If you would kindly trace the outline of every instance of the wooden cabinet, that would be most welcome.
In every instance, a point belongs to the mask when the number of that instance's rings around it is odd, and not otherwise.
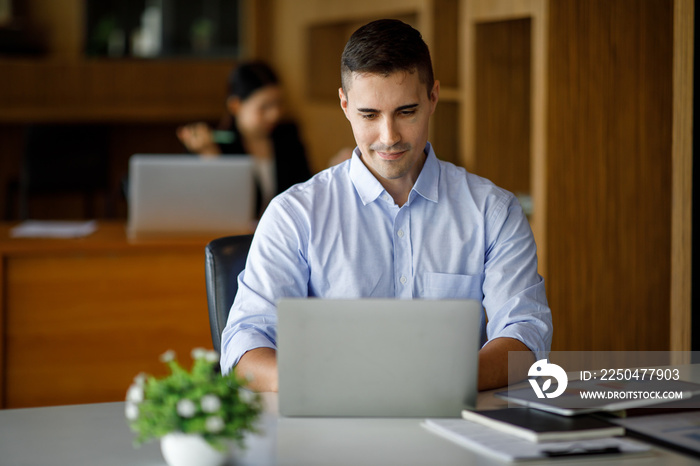
[[[11,224],[0,225],[0,407],[6,408],[116,401],[123,400],[129,384],[139,372],[163,375],[167,371],[158,356],[169,349],[175,350],[185,365],[189,359],[191,350],[196,347],[211,348],[204,270],[204,247],[211,238],[172,239],[135,243],[127,242],[124,223],[103,223],[93,235],[80,239],[10,239]]]

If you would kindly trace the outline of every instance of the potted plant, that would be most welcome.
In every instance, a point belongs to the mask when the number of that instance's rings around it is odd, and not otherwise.
[[[167,351],[160,359],[170,367],[170,374],[160,379],[146,374],[138,374],[127,391],[125,414],[132,431],[137,434],[134,443],[138,445],[156,439],[161,439],[161,448],[166,461],[172,466],[195,464],[199,466],[223,464],[228,459],[231,440],[242,448],[246,432],[256,432],[254,424],[262,409],[261,397],[243,388],[244,382],[232,372],[222,376],[218,371],[219,353],[198,348],[192,351],[193,364],[189,372],[178,363],[174,351]]]

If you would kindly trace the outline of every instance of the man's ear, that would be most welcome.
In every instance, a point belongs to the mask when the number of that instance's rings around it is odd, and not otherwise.
[[[236,116],[239,110],[241,104],[241,100],[239,97],[235,96],[231,96],[227,98],[226,102],[226,106],[228,110],[231,115]]]
[[[347,110],[348,103],[347,96],[346,96],[342,87],[340,87],[338,91],[339,95],[341,109],[342,109],[347,119],[348,115],[348,108]]]

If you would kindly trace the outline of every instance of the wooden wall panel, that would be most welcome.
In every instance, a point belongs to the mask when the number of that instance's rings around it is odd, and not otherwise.
[[[675,0],[674,5],[673,102],[673,162],[672,235],[671,318],[671,351],[690,351],[692,344],[691,324],[692,314],[692,257],[696,255],[692,250],[693,223],[693,171],[693,130],[693,110],[694,104],[693,85],[694,30],[695,4],[694,0]],[[696,345],[700,336],[696,335]]]
[[[247,38],[245,46],[246,49],[245,58],[260,59],[271,63],[273,52],[273,35],[272,19],[274,8],[274,0],[243,0],[242,7],[247,19],[242,25]]]
[[[15,3],[25,3],[21,6],[28,17],[22,19],[30,23],[23,26],[30,26],[32,34],[39,34],[49,53],[52,57],[60,60],[77,61],[81,59],[84,40],[83,34],[84,22],[84,8],[85,0],[62,0],[58,1],[32,0],[23,0]]]
[[[548,221],[547,225],[548,271],[547,292],[556,327],[552,350],[669,350],[671,184],[672,69],[673,45],[672,0],[593,0],[589,1],[559,0],[550,3],[549,96],[547,138]]]
[[[455,136],[459,131],[459,124],[460,110],[459,103],[441,99],[438,104],[431,120],[431,133],[430,142],[434,145],[434,149],[438,158],[451,162],[457,165],[461,164],[460,156],[461,152],[460,143],[460,139]]]
[[[340,72],[340,59],[346,43],[353,31],[346,22],[334,22],[336,23],[311,25],[308,29],[306,47],[309,52],[307,59],[309,74],[314,79],[308,79],[306,83],[305,95],[309,100],[324,101],[334,105],[339,101],[338,89],[341,85]]]
[[[503,21],[485,22],[475,25],[475,93],[474,100],[476,107],[475,130],[474,139],[476,158],[475,173],[491,180],[499,186],[516,193],[530,193],[531,101],[531,18]]]
[[[460,27],[459,23],[460,0],[434,0],[434,21],[435,27],[433,32],[434,36],[433,43],[431,47],[431,56],[436,79],[440,80],[441,89],[459,87],[460,48],[457,47]],[[457,133],[452,135],[456,139]]]
[[[234,64],[234,60],[209,61],[125,60],[93,60],[74,63],[50,60],[0,60],[0,122],[17,123],[44,122],[128,121],[135,122],[186,122],[198,119],[218,118],[224,110],[227,77]]]

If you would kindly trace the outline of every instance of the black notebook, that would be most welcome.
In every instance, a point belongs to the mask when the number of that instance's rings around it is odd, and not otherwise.
[[[600,438],[624,435],[625,429],[601,419],[587,415],[579,416],[563,416],[529,408],[506,408],[486,411],[471,411],[465,410],[461,413],[463,418],[533,442],[541,442],[567,440],[578,440]]]

